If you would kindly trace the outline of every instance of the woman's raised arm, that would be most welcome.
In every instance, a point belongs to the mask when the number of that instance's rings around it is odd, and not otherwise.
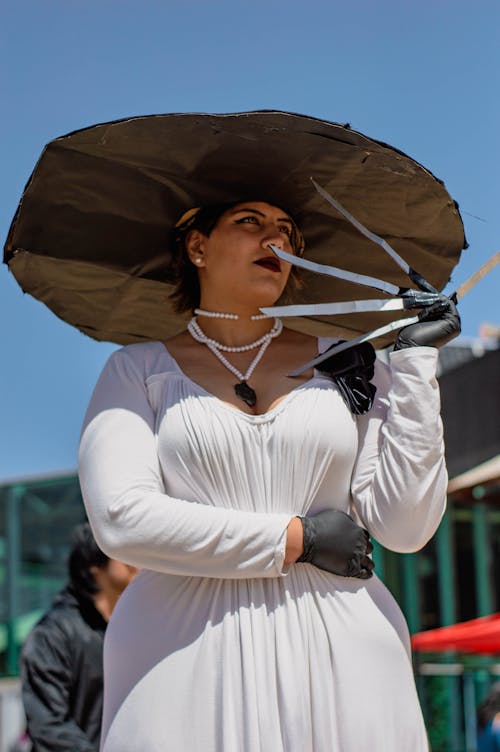
[[[420,549],[432,537],[438,526],[445,509],[447,481],[438,383],[435,375],[438,355],[438,349],[431,347],[410,347],[390,354],[390,369],[378,362],[376,373],[377,392],[371,412],[358,418],[359,432],[359,450],[352,483],[353,504],[362,522],[374,538],[387,548],[401,552],[410,552]]]

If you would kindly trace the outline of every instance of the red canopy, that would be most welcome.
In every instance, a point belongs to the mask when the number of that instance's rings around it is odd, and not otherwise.
[[[500,653],[500,612],[492,615],[440,628],[418,633],[412,636],[412,646],[414,650],[429,652],[453,651],[485,654]]]

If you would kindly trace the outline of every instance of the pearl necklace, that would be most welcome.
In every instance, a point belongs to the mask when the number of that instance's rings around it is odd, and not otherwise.
[[[256,391],[246,383],[265,353],[272,340],[281,334],[283,327],[281,320],[275,318],[272,329],[260,338],[249,344],[237,347],[227,346],[207,336],[203,331],[193,316],[187,327],[189,334],[197,341],[207,346],[210,350],[229,371],[239,378],[240,382],[234,385],[235,394],[251,407],[255,406],[257,400]],[[228,352],[245,352],[260,346],[259,350],[245,373],[242,373],[228,361],[221,351]]]
[[[210,318],[217,318],[226,319],[237,320],[241,317],[237,314],[219,312],[215,312],[197,308],[193,312],[198,316],[202,316]],[[264,320],[270,317],[266,314],[257,314],[249,317],[252,321]]]

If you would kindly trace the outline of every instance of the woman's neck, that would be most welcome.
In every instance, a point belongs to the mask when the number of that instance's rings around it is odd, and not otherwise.
[[[198,314],[197,320],[200,327],[207,336],[227,346],[236,347],[247,344],[261,337],[273,327],[274,319],[270,318],[259,320],[252,320],[250,316],[259,314],[258,310],[247,311],[227,309],[220,306],[214,307],[200,304],[199,309],[227,313],[238,313],[239,319],[214,318]]]

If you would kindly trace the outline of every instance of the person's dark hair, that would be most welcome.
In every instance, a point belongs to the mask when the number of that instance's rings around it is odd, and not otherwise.
[[[94,578],[90,571],[91,566],[105,567],[110,559],[98,546],[94,539],[89,523],[83,523],[74,528],[71,540],[71,548],[68,560],[68,566],[70,582],[72,586],[78,593],[89,596],[92,595],[98,591]]]
[[[500,682],[497,682],[492,686],[490,691],[483,701],[479,705],[477,709],[477,722],[478,730],[482,731],[495,716],[496,714],[500,712]]]
[[[191,312],[200,305],[200,288],[197,270],[187,255],[186,246],[186,240],[188,233],[192,230],[197,230],[207,237],[211,234],[221,216],[228,210],[243,202],[239,200],[228,203],[220,203],[207,206],[186,214],[176,226],[173,231],[173,243],[176,255],[176,263],[175,267],[176,285],[175,289],[170,296],[174,303],[175,312],[180,313]],[[295,253],[302,255],[304,248],[304,237],[291,216],[292,230],[290,239],[291,245]],[[287,285],[280,302],[287,302],[293,290],[301,289],[301,284],[297,268],[293,266]]]

